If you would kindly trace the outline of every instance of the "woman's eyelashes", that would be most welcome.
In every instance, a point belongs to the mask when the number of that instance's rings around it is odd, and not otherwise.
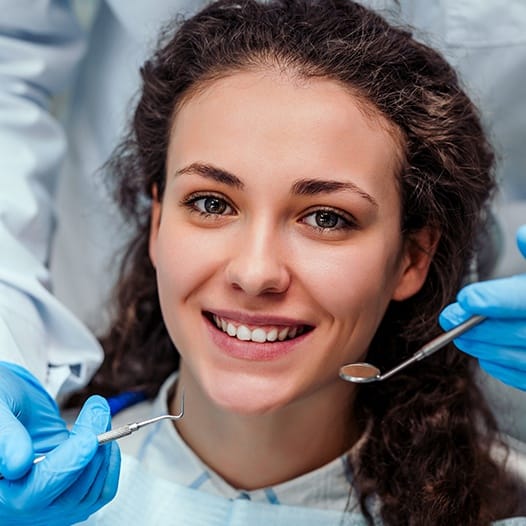
[[[349,214],[345,212],[329,208],[321,208],[309,212],[309,213],[302,216],[301,221],[305,224],[321,232],[341,231],[357,229],[358,227],[356,220]]]
[[[326,207],[320,207],[301,214],[299,221],[302,225],[306,225],[318,233],[345,232],[343,231],[355,230],[359,228],[357,221],[350,213],[337,209]],[[191,212],[196,214],[205,219],[217,219],[224,216],[236,216],[238,212],[228,199],[218,194],[208,193],[194,193],[182,199],[181,204]]]
[[[234,215],[236,214],[234,207],[222,196],[214,194],[193,194],[183,199],[182,204],[192,212],[197,213],[203,217]]]

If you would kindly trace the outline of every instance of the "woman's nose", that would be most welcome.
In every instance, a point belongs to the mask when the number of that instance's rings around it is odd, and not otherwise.
[[[277,233],[271,229],[251,229],[237,240],[237,248],[230,258],[226,270],[226,277],[230,286],[243,291],[248,295],[255,296],[267,293],[284,293],[290,285],[290,274],[285,255],[286,251],[282,250]]]

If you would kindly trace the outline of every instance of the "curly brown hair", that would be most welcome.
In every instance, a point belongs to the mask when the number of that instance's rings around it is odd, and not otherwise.
[[[123,215],[136,229],[125,256],[116,290],[114,322],[103,342],[107,357],[89,389],[106,395],[128,389],[144,390],[153,397],[164,379],[178,367],[178,356],[162,320],[153,268],[148,257],[148,239],[153,185],[163,194],[166,156],[174,112],[203,84],[249,68],[281,68],[307,79],[316,77],[334,80],[350,89],[367,111],[379,112],[403,139],[403,162],[398,176],[402,202],[402,232],[407,240],[422,227],[430,226],[442,232],[424,286],[413,298],[390,305],[369,349],[368,360],[386,370],[414,353],[424,343],[439,332],[437,315],[456,295],[473,254],[475,240],[482,227],[484,212],[494,189],[494,155],[483,130],[477,110],[462,89],[456,74],[440,54],[413,38],[410,29],[395,27],[373,12],[349,0],[274,0],[263,3],[252,0],[218,0],[191,18],[167,29],[157,52],[141,69],[143,85],[129,134],[108,164],[108,173]],[[360,387],[355,405],[370,433],[351,466],[364,515],[373,523],[368,503],[373,494],[380,498],[382,520],[389,525],[451,524],[480,525],[513,513],[516,493],[502,469],[491,460],[490,446],[498,440],[497,426],[474,379],[472,359],[450,347],[383,383]]]

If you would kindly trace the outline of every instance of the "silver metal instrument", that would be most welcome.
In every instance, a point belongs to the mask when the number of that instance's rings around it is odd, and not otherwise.
[[[103,433],[97,435],[98,444],[101,445],[122,438],[131,434],[148,425],[156,423],[163,420],[168,420],[175,421],[181,419],[184,414],[184,389],[181,395],[181,401],[180,412],[176,415],[166,414],[142,421],[123,425],[117,428],[109,430]],[[33,464],[37,464],[45,459],[47,455],[39,455],[33,460]],[[0,480],[4,478],[0,472]]]
[[[385,380],[389,378],[414,362],[419,361],[433,354],[456,338],[483,321],[486,317],[477,315],[470,318],[465,322],[435,338],[426,344],[416,352],[413,356],[408,359],[384,374],[376,367],[371,364],[362,362],[344,365],[340,368],[339,375],[343,380],[354,383],[367,383]]]

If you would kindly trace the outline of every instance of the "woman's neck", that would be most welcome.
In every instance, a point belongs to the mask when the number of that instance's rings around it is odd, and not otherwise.
[[[260,415],[241,415],[224,410],[213,403],[192,380],[191,375],[184,375],[185,403],[185,418],[177,422],[177,428],[183,439],[206,464],[235,488],[249,490],[275,485],[294,478],[320,467],[348,450],[361,434],[350,416],[353,393],[344,382],[326,388],[323,393],[318,392],[268,414]],[[179,411],[181,394],[178,388],[177,395],[169,403],[171,410]]]

